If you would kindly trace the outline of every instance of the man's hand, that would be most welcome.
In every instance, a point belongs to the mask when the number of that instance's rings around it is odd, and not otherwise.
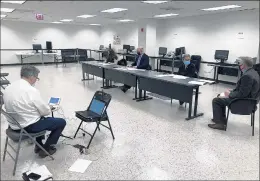
[[[227,97],[228,99],[230,92],[230,90],[226,90],[224,93],[225,97]]]

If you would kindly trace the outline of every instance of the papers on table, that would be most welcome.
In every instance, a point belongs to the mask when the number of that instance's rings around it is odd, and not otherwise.
[[[199,79],[200,82],[203,82],[211,84],[215,83],[215,81],[206,80],[202,79]]]
[[[185,79],[189,78],[181,75],[171,74],[161,74],[163,75],[158,75],[155,77],[172,77],[176,79]]]
[[[130,70],[137,71],[146,71],[143,69],[139,69],[128,67],[117,67],[116,69],[128,70],[132,71]]]
[[[109,63],[99,63],[100,65],[104,65],[104,66],[108,65],[112,65]]]
[[[53,177],[52,176],[52,175],[49,171],[45,165],[44,165],[34,168],[27,172],[26,173],[28,176],[30,173],[34,173],[37,174],[41,176],[38,180],[46,180]],[[32,180],[31,178],[30,180]]]
[[[69,168],[69,171],[81,173],[84,173],[88,167],[92,162],[93,161],[81,159],[77,159],[73,165]]]
[[[190,84],[201,85],[201,86],[207,83],[203,82],[197,81],[189,81],[188,83]]]
[[[218,96],[221,97],[225,97],[225,93],[223,92]]]

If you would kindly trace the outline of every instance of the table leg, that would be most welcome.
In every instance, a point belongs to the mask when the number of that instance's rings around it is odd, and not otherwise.
[[[216,75],[217,73],[216,77],[216,81],[218,84],[218,77],[219,75],[218,70],[218,66],[216,69]]]
[[[43,49],[41,52],[41,56],[42,64],[44,64],[43,57]]]
[[[23,58],[21,54],[21,64],[23,64]]]
[[[110,80],[106,79],[104,80],[103,81],[103,86],[100,88],[107,89],[112,88],[116,88],[119,86],[113,85],[112,84],[112,80],[110,83]],[[104,84],[105,82],[105,86]]]
[[[199,86],[197,89],[196,87],[195,99],[195,103],[194,107],[193,116],[191,116],[192,106],[192,99],[191,102],[189,104],[189,109],[188,118],[185,119],[188,120],[196,118],[200,116],[201,116],[205,115],[203,113],[199,113],[197,114],[198,99],[199,90]]]

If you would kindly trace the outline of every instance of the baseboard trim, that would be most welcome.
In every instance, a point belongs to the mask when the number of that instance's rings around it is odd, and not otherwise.
[[[40,62],[35,63],[37,62],[33,63],[22,63],[24,64],[19,63],[7,64],[0,64],[0,66],[10,66],[25,65],[30,65],[28,64],[33,65],[42,65],[42,63]],[[78,61],[66,61],[65,63],[61,62],[55,63],[57,62],[45,62],[43,63],[44,65],[49,64],[58,64],[73,63],[78,63]]]

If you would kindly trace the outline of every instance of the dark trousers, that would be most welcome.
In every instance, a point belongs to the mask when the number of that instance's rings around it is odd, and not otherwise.
[[[221,123],[219,124],[225,124],[226,126],[226,106],[228,106],[231,101],[231,99],[227,98],[222,98],[216,97],[218,98],[214,98],[212,102],[213,115],[213,119],[217,122]]]
[[[45,148],[49,148],[50,145],[53,145],[57,143],[60,136],[62,132],[66,125],[66,121],[64,119],[60,118],[46,117],[47,118],[42,118],[38,121],[35,123],[24,128],[27,132],[31,133],[35,133],[40,132],[45,130],[50,131],[51,131],[51,133],[46,141],[44,145],[43,145],[42,141],[44,138],[45,137],[40,137],[36,138],[36,141],[40,144],[44,146]]]

